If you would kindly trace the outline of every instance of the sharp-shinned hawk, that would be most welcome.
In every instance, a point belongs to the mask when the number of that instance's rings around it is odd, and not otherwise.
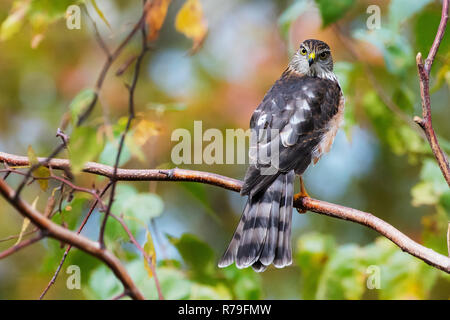
[[[249,155],[252,162],[246,173],[241,195],[249,195],[239,223],[228,248],[219,262],[219,267],[225,267],[235,262],[238,268],[252,267],[257,272],[264,271],[272,262],[277,269],[292,264],[291,233],[291,224],[293,205],[295,174],[302,175],[312,161],[316,163],[324,153],[329,151],[343,117],[344,101],[343,94],[333,70],[333,62],[329,46],[322,41],[310,39],[303,42],[279,80],[275,82],[251,117],[250,127],[257,137],[251,141]],[[271,163],[262,161],[261,154],[270,154]],[[275,169],[270,174],[266,174],[270,168]],[[276,161],[272,161],[276,155]]]

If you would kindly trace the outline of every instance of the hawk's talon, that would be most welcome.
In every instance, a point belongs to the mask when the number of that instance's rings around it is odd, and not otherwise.
[[[300,176],[300,192],[294,195],[294,202],[300,201],[299,200],[299,198],[310,197],[305,187],[302,176]],[[307,210],[305,209],[296,208],[299,213],[302,214],[307,212]]]

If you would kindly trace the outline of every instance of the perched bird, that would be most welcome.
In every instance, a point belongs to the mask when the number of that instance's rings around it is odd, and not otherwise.
[[[275,82],[253,114],[250,121],[250,127],[255,135],[251,140],[249,155],[251,163],[246,173],[241,195],[249,195],[239,223],[228,248],[219,262],[219,267],[225,267],[235,262],[238,268],[252,267],[256,272],[262,272],[271,264],[278,268],[292,264],[291,233],[291,223],[293,206],[295,174],[300,175],[301,189],[301,196],[307,196],[301,176],[312,162],[316,163],[324,153],[329,151],[343,117],[344,99],[337,77],[333,72],[333,62],[329,45],[319,40],[309,39],[302,43],[279,80]]]

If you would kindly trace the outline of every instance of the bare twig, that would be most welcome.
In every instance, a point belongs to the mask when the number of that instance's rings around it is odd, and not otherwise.
[[[140,26],[142,35],[142,47],[141,52],[138,57],[136,61],[133,78],[132,82],[129,88],[129,103],[128,118],[126,126],[123,132],[122,132],[116,157],[114,166],[113,175],[110,179],[112,183],[112,187],[108,205],[106,209],[105,215],[101,227],[99,237],[99,242],[102,247],[104,247],[104,235],[106,227],[107,221],[109,217],[115,194],[116,184],[115,176],[116,176],[120,160],[121,152],[122,152],[126,136],[131,126],[132,121],[135,117],[134,95],[136,87],[139,77],[140,70],[143,59],[145,55],[148,50],[146,39],[145,23],[142,21]],[[144,1],[144,16],[147,7]]]
[[[113,297],[111,300],[119,300],[129,295],[128,294],[126,291],[123,292]]]
[[[107,74],[114,61],[119,57],[123,50],[129,43],[134,36],[140,29],[145,20],[146,10],[144,10],[142,15],[139,20],[132,29],[126,37],[118,46],[115,50],[111,52],[107,47],[104,41],[100,35],[97,28],[95,23],[89,15],[87,15],[92,23],[95,33],[97,41],[102,49],[106,54],[107,58],[101,70],[98,78],[96,82],[95,89],[96,93],[94,98],[84,112],[79,116],[77,124],[78,126],[85,121],[92,111],[98,99],[98,94],[101,89]]]
[[[376,217],[369,213],[310,198],[302,198],[296,197],[294,205],[297,208],[303,209],[341,219],[352,221],[366,226],[376,231],[389,239],[404,251],[445,272],[450,273],[450,258],[440,254],[415,242],[407,236],[386,222]],[[176,168],[167,170],[151,169],[118,169],[115,175],[116,181],[183,181],[198,182],[212,185],[237,192],[241,191],[242,181],[212,173],[189,170],[185,170]],[[113,176],[114,171],[113,167],[91,162],[85,164],[83,171],[88,173],[105,176],[109,178]],[[0,152],[0,160],[12,165],[25,165],[29,162],[27,158]],[[70,166],[69,161],[64,159],[53,159],[50,163],[53,169],[63,169]]]
[[[0,253],[0,259],[1,259],[5,258],[14,253],[28,246],[33,244],[38,241],[39,241],[45,237],[45,233],[41,232],[38,236],[25,240],[11,247]]]
[[[448,255],[450,258],[450,221],[448,224],[447,237],[447,241]]]
[[[41,294],[39,298],[41,300],[43,299],[45,295],[53,284],[55,283],[56,279],[59,274],[62,267],[72,247],[73,246],[69,244],[65,251],[61,260],[52,278],[44,290]],[[98,199],[95,199],[88,212],[77,231],[77,234],[80,234],[87,222],[93,212],[99,201]],[[110,187],[111,183],[108,183],[99,194],[99,197],[102,197]]]
[[[153,274],[154,279],[158,294],[159,300],[164,300],[164,298],[161,289],[159,280],[156,273],[156,269],[153,263],[152,259],[145,251],[135,238],[122,217],[114,216],[116,215],[111,214],[111,216],[119,222],[128,235],[131,241],[141,253],[144,257],[148,264]]]
[[[422,107],[422,118],[417,116],[413,119],[424,131],[433,153],[438,163],[443,175],[449,186],[450,186],[450,168],[448,158],[442,149],[439,144],[434,130],[432,125],[431,108],[429,85],[429,80],[432,65],[439,47],[444,35],[448,19],[449,0],[444,0],[443,2],[441,19],[436,36],[429,53],[424,63],[420,52],[417,54],[416,59],[420,84]]]
[[[72,190],[76,191],[90,194],[99,201],[102,208],[102,210],[106,208],[96,191],[86,188],[78,186],[66,179],[58,176],[52,175],[48,176],[50,177],[33,177],[34,180],[56,180],[61,182],[64,184],[69,186]],[[21,175],[26,175],[26,173],[21,172],[17,170],[10,168],[6,169],[1,169],[0,172],[9,172]]]

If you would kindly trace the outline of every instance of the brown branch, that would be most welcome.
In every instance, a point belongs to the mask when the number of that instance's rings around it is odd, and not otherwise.
[[[366,226],[376,231],[389,239],[404,251],[443,271],[450,273],[450,258],[436,252],[417,243],[391,225],[369,213],[346,207],[310,198],[301,198],[296,196],[294,206],[300,209],[307,210],[332,217],[355,222]],[[212,173],[180,169],[179,168],[162,170],[156,169],[118,169],[115,178],[118,181],[181,181],[198,182],[212,185],[238,192],[240,191],[242,185],[241,181]],[[113,176],[114,168],[110,166],[91,162],[85,164],[83,171],[88,173],[105,176],[109,178]],[[10,165],[27,165],[28,161],[27,157],[21,157],[0,152],[0,160]],[[69,160],[63,159],[53,159],[50,163],[53,169],[64,169],[70,167]]]
[[[99,244],[81,235],[79,235],[56,224],[28,204],[19,197],[16,197],[15,191],[2,179],[0,179],[0,192],[7,201],[18,211],[25,217],[42,230],[48,236],[72,245],[87,253],[92,255],[106,263],[116,276],[122,283],[124,287],[129,293],[132,298],[137,299],[144,299],[144,296],[140,292],[124,267],[117,258],[110,251],[100,248]]]
[[[435,132],[432,125],[431,106],[429,86],[429,79],[432,65],[439,47],[444,35],[448,19],[448,14],[449,0],[444,0],[443,2],[441,19],[436,36],[429,53],[424,63],[420,52],[417,54],[416,59],[420,84],[422,107],[422,118],[417,116],[413,119],[424,131],[433,153],[438,163],[443,175],[449,186],[450,186],[450,168],[447,156],[439,145]]]
[[[450,258],[436,252],[419,244],[388,223],[369,213],[358,210],[310,198],[300,197],[295,198],[294,206],[332,217],[355,222],[368,227],[376,231],[390,240],[404,251],[422,260],[428,264],[446,272],[450,274]]]
[[[46,234],[42,233],[37,236],[23,241],[11,247],[0,253],[0,259],[6,258],[7,257],[12,254],[15,253],[23,248],[24,248],[35,243],[35,242],[39,241],[45,237],[45,235]]]

